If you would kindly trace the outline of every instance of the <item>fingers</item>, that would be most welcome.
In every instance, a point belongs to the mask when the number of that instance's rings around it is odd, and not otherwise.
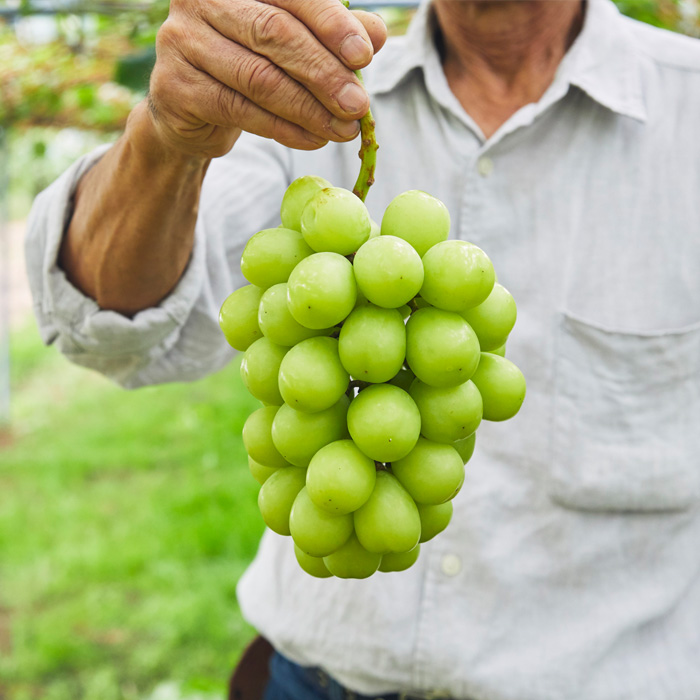
[[[371,41],[375,55],[384,45],[387,38],[387,27],[383,20],[378,14],[359,10],[351,11],[363,25]]]
[[[162,70],[155,76],[158,83],[157,107],[177,105],[177,112],[168,115],[174,122],[173,127],[180,133],[187,133],[189,126],[199,129],[202,123],[229,130],[234,127],[264,137],[273,139],[288,147],[304,150],[313,150],[325,145],[327,139],[322,138],[291,122],[260,107],[240,93],[233,90],[192,66],[184,66],[178,71]]]
[[[325,140],[344,141],[354,138],[359,131],[359,123],[355,120],[341,120],[335,117],[315,96],[269,60],[220,37],[220,41],[212,42],[211,46],[219,45],[215,55],[208,51],[200,52],[194,59],[195,65],[228,87],[240,93],[265,110],[299,126]]]
[[[226,0],[212,0],[205,6],[206,18],[214,28],[229,39],[264,57],[278,66],[315,96],[333,115],[344,120],[355,120],[363,116],[369,108],[369,97],[352,71],[348,68],[316,38],[309,27],[285,10],[273,5],[252,0],[240,0],[236,3],[231,3]],[[363,24],[344,9],[336,0],[332,0],[334,13],[340,9],[365,33]],[[327,5],[326,0],[312,3],[305,0],[306,4],[314,7]],[[318,18],[315,27],[326,26]],[[291,4],[294,0],[285,0]]]
[[[369,110],[369,97],[353,71],[368,64],[386,40],[386,29],[380,17],[372,13],[348,10],[335,0],[171,0],[169,18],[158,33],[156,45],[158,58],[151,82],[153,100],[159,110],[159,122],[190,149],[215,144],[217,152],[234,139],[239,128],[272,139],[294,148],[317,149],[329,140],[348,141],[359,133],[358,120]]]
[[[283,120],[295,123],[323,140],[346,141],[355,137],[359,131],[359,123],[355,120],[339,120],[309,91],[269,60],[227,39],[205,24],[188,27],[187,35],[175,40],[181,52],[194,67],[208,74],[224,85],[241,94],[268,112],[280,116]]]
[[[268,3],[285,10],[291,15],[295,17],[310,30],[319,42],[345,64],[348,68],[357,69],[364,67],[371,61],[374,52],[371,38],[363,22],[353,13],[349,11],[337,0],[316,0],[312,3],[307,0],[264,0]]]

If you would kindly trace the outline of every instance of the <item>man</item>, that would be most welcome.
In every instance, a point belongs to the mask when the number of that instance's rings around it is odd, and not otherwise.
[[[273,664],[272,698],[345,697],[335,684],[365,695],[468,698],[479,700],[698,700],[700,687],[700,225],[698,221],[700,182],[700,44],[621,18],[609,0],[495,3],[438,0],[421,8],[407,36],[389,43],[366,70],[380,146],[377,182],[367,202],[375,219],[396,193],[423,188],[444,200],[453,216],[452,235],[483,246],[520,308],[507,351],[528,379],[528,397],[519,415],[507,425],[484,424],[450,528],[425,547],[412,570],[362,581],[314,580],[299,570],[287,540],[267,532],[256,559],[238,587],[243,613],[280,651]],[[254,231],[276,225],[284,186],[301,174],[318,174],[341,186],[352,186],[357,169],[356,121],[369,104],[349,69],[365,65],[384,42],[384,31],[372,14],[350,14],[331,0],[219,1],[177,0],[160,35],[150,101],[137,107],[120,142],[79,162],[38,199],[31,222],[28,257],[42,335],[78,363],[98,369],[128,387],[201,376],[231,359],[215,323],[219,304],[242,281],[238,267],[243,244]]]

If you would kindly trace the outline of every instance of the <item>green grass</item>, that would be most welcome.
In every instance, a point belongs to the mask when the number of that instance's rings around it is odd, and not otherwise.
[[[43,348],[32,325],[13,336],[14,396],[12,441],[0,450],[0,699],[5,700],[137,700],[154,697],[181,698],[221,697],[228,673],[253,632],[242,620],[235,597],[235,584],[255,552],[264,525],[256,507],[257,485],[248,473],[240,432],[248,412],[258,404],[243,391],[236,364],[204,381],[123,392],[95,374],[70,366],[55,350]]]

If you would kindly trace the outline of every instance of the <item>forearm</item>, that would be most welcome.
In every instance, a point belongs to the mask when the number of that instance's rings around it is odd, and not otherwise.
[[[103,308],[130,315],[157,304],[172,291],[186,267],[192,250],[199,197],[209,159],[185,156],[163,145],[157,135],[146,105],[142,103],[132,113],[124,135],[82,179],[76,192],[73,216],[61,247],[59,262],[72,284],[96,301]]]

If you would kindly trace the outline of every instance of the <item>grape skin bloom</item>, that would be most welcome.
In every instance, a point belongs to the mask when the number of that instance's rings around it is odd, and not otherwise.
[[[406,304],[417,295],[424,281],[424,273],[423,264],[420,257],[410,244],[398,237],[382,235],[371,239],[358,250],[353,261],[354,273],[359,287],[363,294],[371,303],[384,308],[398,308]]]

